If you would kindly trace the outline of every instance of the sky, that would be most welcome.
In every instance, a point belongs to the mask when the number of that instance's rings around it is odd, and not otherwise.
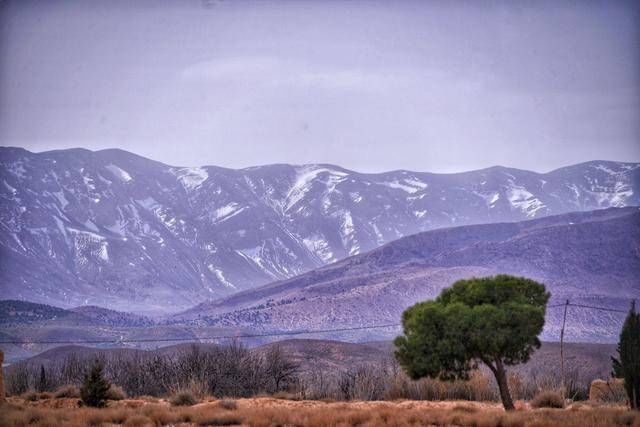
[[[591,160],[640,161],[640,2],[608,1],[246,1],[21,1],[0,1],[0,145],[22,147],[34,151],[79,147],[93,149],[120,148],[170,164],[183,166],[214,165],[237,168],[274,163],[331,163],[367,173],[399,169],[439,172],[452,172],[502,165],[545,172],[566,165]]]

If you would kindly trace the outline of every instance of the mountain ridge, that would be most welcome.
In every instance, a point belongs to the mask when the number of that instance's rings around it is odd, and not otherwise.
[[[451,172],[435,172],[426,170],[398,169],[393,169],[376,172],[366,172],[342,166],[335,163],[287,163],[281,162],[261,164],[235,168],[213,164],[191,165],[181,165],[171,164],[116,147],[93,150],[81,147],[75,147],[40,151],[36,152],[17,146],[0,146],[0,151],[16,151],[32,155],[43,155],[79,152],[90,154],[112,154],[133,156],[144,160],[175,168],[209,167],[238,172],[247,171],[269,167],[290,166],[300,168],[312,166],[337,168],[347,172],[362,175],[376,175],[407,172],[412,173],[439,175],[457,175],[470,173],[485,172],[496,170],[505,170],[524,171],[539,175],[545,175],[568,168],[604,164],[613,164],[640,165],[640,162],[602,159],[587,160],[562,166],[546,171],[537,171],[496,164],[489,166],[474,169]]]
[[[396,322],[404,309],[418,301],[434,298],[440,291],[458,279],[507,273],[530,277],[545,283],[552,296],[552,305],[571,298],[572,303],[598,305],[625,311],[630,301],[640,293],[640,284],[636,281],[640,274],[640,208],[611,208],[601,211],[566,214],[521,222],[474,225],[428,231],[399,239],[364,254],[354,256],[289,279],[238,293],[216,301],[202,303],[171,318],[178,322],[192,321],[196,324],[222,327],[237,326],[269,330],[312,329],[346,326],[358,326]],[[572,341],[611,341],[615,339],[624,315],[594,316],[589,310],[572,307],[566,335]],[[543,338],[548,339],[557,338],[562,313],[549,309]],[[388,338],[385,334],[374,336],[370,334],[367,339]]]
[[[209,166],[188,168],[171,166],[117,149],[94,151],[79,149],[32,153],[23,149],[0,148],[0,281],[0,297],[52,303],[62,307],[96,304],[110,309],[139,312],[142,305],[149,312],[180,311],[200,302],[291,277],[372,249],[406,235],[449,226],[514,221],[574,211],[640,204],[640,163],[592,162],[560,169],[545,174],[515,169],[489,169],[452,174],[440,174],[400,171],[366,175],[331,165],[294,166],[285,164],[232,169]]]

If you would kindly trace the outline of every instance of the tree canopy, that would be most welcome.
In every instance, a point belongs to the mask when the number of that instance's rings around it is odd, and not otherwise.
[[[414,379],[428,377],[446,380],[468,379],[470,371],[476,368],[480,362],[485,363],[496,377],[505,409],[513,409],[506,379],[505,365],[512,365],[528,361],[534,350],[540,347],[538,336],[543,329],[546,306],[549,296],[543,285],[530,279],[505,275],[499,275],[494,277],[476,278],[457,281],[449,288],[444,289],[435,300],[418,303],[406,310],[402,318],[404,335],[395,339],[397,360],[409,376]]]
[[[612,358],[613,366],[613,376],[623,378],[625,388],[630,404],[631,408],[636,410],[640,408],[640,314],[635,311],[635,301],[634,301],[624,323],[620,336],[620,340],[617,348],[620,359]]]
[[[96,358],[90,371],[91,372],[85,373],[83,384],[80,390],[82,401],[85,405],[93,407],[103,407],[108,396],[110,385],[109,381],[104,378],[103,369],[103,364]]]

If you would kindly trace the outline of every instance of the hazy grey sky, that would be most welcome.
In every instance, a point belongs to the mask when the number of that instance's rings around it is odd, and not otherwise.
[[[640,161],[640,1],[415,1],[317,1],[166,1],[0,2],[0,145],[21,146],[34,151],[80,146],[93,149],[119,147],[174,165],[213,164],[235,168],[268,163],[333,163],[361,171],[404,169],[450,172],[500,164],[543,171],[591,159]]]

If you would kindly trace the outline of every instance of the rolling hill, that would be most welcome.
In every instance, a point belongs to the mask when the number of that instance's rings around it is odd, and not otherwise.
[[[403,310],[417,301],[433,298],[445,287],[462,278],[505,273],[530,277],[545,283],[552,294],[551,306],[563,302],[566,297],[574,303],[588,304],[627,310],[630,300],[640,294],[640,208],[625,208],[566,214],[528,221],[466,226],[429,231],[402,238],[367,253],[352,257],[293,278],[236,294],[218,301],[203,303],[173,317],[173,321],[225,327],[240,326],[262,330],[287,330],[347,327],[398,323]],[[612,341],[617,338],[624,314],[571,307],[567,324],[567,338],[572,341]],[[558,338],[562,311],[556,308],[548,308],[544,338],[551,341]],[[333,338],[348,338],[357,335],[361,341],[392,337],[398,330],[388,329],[339,334]]]

